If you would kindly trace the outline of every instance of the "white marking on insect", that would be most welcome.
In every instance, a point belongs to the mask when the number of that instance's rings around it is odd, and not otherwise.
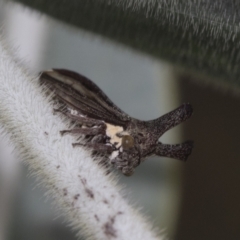
[[[119,151],[117,150],[115,151],[113,151],[109,158],[111,160],[115,159],[118,155],[119,153]]]
[[[127,131],[123,131],[119,133],[117,133],[119,137],[126,136],[126,135],[130,135]]]
[[[69,108],[71,114],[74,115],[79,115],[79,112],[76,110]]]
[[[123,127],[113,125],[106,123],[106,134],[110,139],[110,143],[114,145],[114,143],[117,143],[116,147],[120,147],[121,145],[121,138],[117,136],[117,133],[119,133],[123,131]]]

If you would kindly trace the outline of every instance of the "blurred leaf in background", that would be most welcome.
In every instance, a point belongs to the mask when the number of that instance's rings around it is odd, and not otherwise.
[[[239,86],[240,62],[240,37],[239,32],[240,28],[239,21],[240,2],[236,0],[226,0],[222,1],[216,0],[147,0],[123,0],[119,1],[111,0],[101,0],[97,1],[93,0],[56,0],[52,1],[42,0],[15,0],[38,10],[66,23],[97,33],[118,42],[151,55],[158,58],[165,59],[179,67],[180,69],[210,77],[209,81],[220,83],[224,82],[235,86]]]

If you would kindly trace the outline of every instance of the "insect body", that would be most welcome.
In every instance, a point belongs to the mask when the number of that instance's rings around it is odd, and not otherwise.
[[[41,83],[46,84],[55,94],[56,98],[66,106],[66,111],[60,110],[71,119],[79,123],[80,127],[69,130],[60,131],[62,134],[67,133],[86,135],[88,140],[85,145],[93,149],[98,153],[107,154],[109,161],[126,176],[132,175],[136,167],[148,156],[155,155],[173,158],[186,161],[192,150],[193,146],[193,142],[189,141],[179,144],[172,145],[168,144],[163,144],[157,140],[168,130],[189,118],[192,114],[192,108],[190,104],[184,104],[172,111],[154,120],[148,121],[142,121],[132,118],[120,109],[102,92],[100,88],[87,78],[77,73],[68,70],[60,69],[53,69],[53,70],[42,72],[40,78]],[[82,145],[82,143],[73,143],[73,146]]]

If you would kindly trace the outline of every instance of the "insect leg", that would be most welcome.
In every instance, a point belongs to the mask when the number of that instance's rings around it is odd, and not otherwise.
[[[74,134],[92,135],[105,134],[105,128],[103,127],[94,127],[90,128],[76,128],[68,130],[64,130],[60,131],[60,134],[63,135],[67,133]]]
[[[59,108],[60,109],[54,109],[54,112],[60,112],[69,118],[78,122],[82,124],[91,125],[97,125],[95,126],[104,125],[106,124],[101,120],[90,118],[80,115],[71,113],[70,111],[67,112]]]
[[[115,149],[116,148],[111,145],[109,145],[98,143],[84,143],[86,144],[78,143],[73,143],[72,145],[73,147],[78,146],[85,146],[97,151],[98,152],[107,153],[111,154],[109,153],[112,153]]]
[[[105,135],[100,134],[98,135],[97,135],[93,137],[92,136],[91,143],[105,143],[107,138],[107,136]]]
[[[97,126],[101,125],[105,125],[105,124],[102,120],[98,120],[96,119],[90,118],[83,116],[72,114],[71,112],[67,112],[66,114],[65,112],[65,115],[73,120],[74,120],[83,124],[92,125],[97,125]]]
[[[191,153],[193,146],[193,141],[187,141],[181,144],[173,144],[175,145],[167,144],[163,144],[159,142],[156,148],[154,153],[159,156],[174,158],[179,160],[186,161],[188,157]]]
[[[131,176],[134,172],[137,165],[139,165],[138,160],[138,156],[137,158],[132,156],[131,154],[125,152],[125,154],[123,153],[119,155],[113,159],[111,161],[112,164],[126,176]],[[134,163],[138,162],[137,163],[137,164]]]

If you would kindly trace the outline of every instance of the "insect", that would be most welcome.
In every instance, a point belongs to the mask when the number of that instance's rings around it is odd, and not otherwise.
[[[65,105],[65,111],[59,110],[72,120],[79,124],[79,127],[61,131],[61,134],[69,133],[74,134],[85,135],[87,140],[84,145],[89,147],[99,154],[106,154],[108,161],[125,175],[129,176],[133,174],[137,166],[147,157],[154,155],[173,158],[186,161],[192,150],[193,146],[193,141],[187,141],[181,144],[163,144],[158,140],[165,132],[189,118],[192,114],[193,110],[190,104],[186,103],[174,110],[156,119],[148,121],[141,121],[131,117],[125,113],[113,103],[97,85],[87,78],[75,72],[63,69],[54,69],[42,72],[40,76],[40,82],[47,85],[54,94],[58,101]],[[73,146],[82,145],[84,144],[80,143],[73,143]]]

